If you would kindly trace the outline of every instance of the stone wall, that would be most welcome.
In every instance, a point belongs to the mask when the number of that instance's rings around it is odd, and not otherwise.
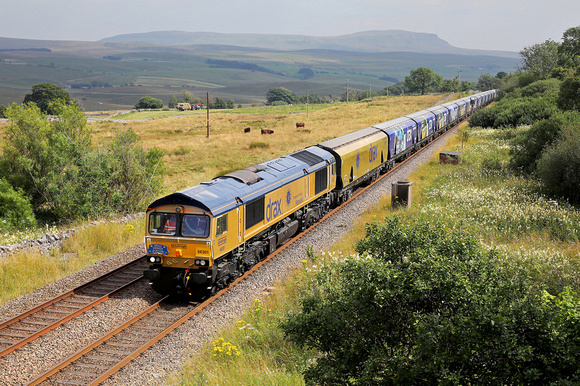
[[[70,229],[60,233],[52,235],[47,234],[39,239],[27,240],[14,244],[6,246],[0,246],[0,258],[3,258],[20,251],[35,249],[39,250],[42,254],[49,254],[53,248],[60,248],[64,240],[72,236],[76,232],[91,226],[106,224],[110,220],[101,220],[99,221],[95,221],[77,228]],[[136,219],[143,217],[145,213],[139,213],[135,214],[129,214],[115,221],[122,223],[128,223]]]

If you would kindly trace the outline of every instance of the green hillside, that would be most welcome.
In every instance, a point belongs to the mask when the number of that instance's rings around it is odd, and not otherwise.
[[[20,103],[35,83],[49,82],[63,86],[87,111],[131,108],[142,96],[148,95],[161,99],[166,104],[173,95],[179,97],[184,89],[199,97],[204,98],[208,91],[212,98],[233,99],[236,104],[262,103],[269,88],[283,86],[300,95],[316,93],[321,96],[338,95],[344,92],[347,79],[350,88],[379,91],[408,75],[410,70],[421,66],[430,67],[445,78],[455,77],[461,70],[461,79],[474,81],[483,73],[495,74],[500,71],[512,72],[517,62],[515,58],[484,55],[469,55],[402,52],[360,52],[319,49],[288,51],[220,45],[195,45],[167,46],[144,42],[132,43],[44,41],[0,38],[0,104]],[[303,80],[299,72],[302,68],[312,69],[314,76]]]

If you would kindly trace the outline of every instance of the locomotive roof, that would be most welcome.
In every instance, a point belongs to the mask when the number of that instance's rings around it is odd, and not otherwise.
[[[241,205],[252,201],[280,187],[305,175],[305,171],[312,172],[320,169],[330,163],[334,162],[333,156],[325,150],[314,146],[303,150],[228,174],[161,198],[149,205],[149,209],[161,206],[174,204],[179,205],[189,205],[201,208],[210,212],[216,217]]]
[[[333,150],[357,141],[359,141],[364,138],[376,135],[380,130],[374,127],[369,127],[332,139],[322,142],[319,145]]]

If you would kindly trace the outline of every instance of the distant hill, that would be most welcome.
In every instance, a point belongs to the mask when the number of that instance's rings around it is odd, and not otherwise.
[[[387,30],[383,31],[368,31],[338,36],[320,37],[301,35],[258,34],[235,34],[200,32],[162,31],[119,35],[103,39],[100,42],[126,43],[131,42],[144,42],[163,45],[197,45],[202,44],[215,45],[219,44],[235,46],[270,49],[285,51],[317,49],[376,53],[383,52],[407,52],[449,54],[470,55],[487,55],[513,58],[518,56],[517,52],[501,51],[492,51],[458,48],[451,45],[434,34],[412,32],[397,30]]]
[[[519,60],[517,53],[468,50],[453,47],[433,34],[420,34],[401,31],[371,31],[335,37],[319,37],[276,35],[246,35],[172,32],[126,35],[97,42],[37,40],[0,38],[0,104],[20,103],[33,85],[44,82],[54,83],[63,87],[87,110],[114,110],[131,108],[143,96],[152,96],[161,99],[166,104],[172,96],[180,97],[184,90],[204,99],[209,91],[212,98],[233,99],[236,104],[259,104],[264,102],[267,91],[273,87],[286,87],[298,95],[315,94],[325,97],[338,98],[344,93],[347,80],[351,89],[381,91],[385,87],[402,80],[415,68],[428,66],[447,80],[460,75],[461,80],[474,81],[483,73],[513,72]]]

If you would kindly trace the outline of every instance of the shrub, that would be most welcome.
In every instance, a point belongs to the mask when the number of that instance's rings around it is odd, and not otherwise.
[[[163,108],[163,104],[162,100],[150,96],[146,96],[141,98],[137,104],[134,105],[135,109],[159,109]]]
[[[503,108],[497,112],[493,126],[494,128],[507,127],[514,127],[522,125],[530,125],[540,120],[549,118],[557,109],[554,102],[546,98],[522,98],[520,99],[505,99],[505,102],[502,106]]]
[[[23,230],[29,227],[36,227],[36,220],[29,200],[24,194],[22,190],[16,190],[4,179],[0,179],[0,232],[4,232],[14,230],[14,229]]]
[[[0,168],[7,181],[29,194],[36,216],[44,215],[51,220],[69,220],[81,217],[96,216],[118,212],[123,213],[142,209],[146,203],[160,192],[163,171],[162,162],[163,153],[156,147],[146,152],[137,145],[138,137],[131,129],[118,133],[116,138],[110,145],[99,148],[90,147],[91,133],[83,113],[74,105],[57,102],[50,104],[58,114],[58,119],[48,120],[36,105],[11,106],[6,110],[11,121],[6,133],[6,140],[3,144],[3,156]]]
[[[470,125],[474,126],[500,128],[505,127],[514,127],[522,125],[530,125],[539,120],[548,118],[557,111],[555,104],[555,97],[543,97],[539,98],[535,97],[526,97],[516,98],[512,95],[503,99],[490,108],[477,110],[469,120]],[[536,88],[529,88],[528,92],[533,93]],[[537,89],[544,88],[538,84]]]
[[[528,131],[514,139],[511,144],[512,148],[510,151],[511,159],[510,164],[515,170],[519,170],[527,174],[530,174],[536,171],[538,160],[542,157],[542,152],[559,138],[562,128],[566,126],[575,125],[575,122],[580,122],[580,114],[576,112],[566,112],[562,113],[557,113],[547,119],[541,120],[532,125]]]
[[[521,89],[521,96],[526,97],[545,97],[550,99],[555,100],[558,95],[559,89],[560,89],[561,81],[555,78],[549,78],[551,79],[537,81]]]
[[[580,317],[580,298],[568,289],[557,296],[551,296],[512,267],[510,271],[498,269],[495,252],[483,252],[472,238],[459,232],[447,231],[436,224],[420,223],[404,223],[396,218],[383,224],[367,223],[366,236],[355,247],[361,257],[351,257],[319,272],[310,284],[305,286],[300,311],[289,316],[282,326],[289,338],[299,344],[319,350],[320,354],[305,371],[305,380],[312,383],[329,384],[542,384],[580,381],[580,341],[578,337]]]
[[[558,105],[561,109],[566,110],[573,110],[580,111],[580,68],[574,74],[567,77],[565,79],[562,83],[557,100]]]
[[[568,127],[564,130],[562,138],[546,149],[542,155],[538,163],[538,173],[547,190],[553,194],[569,199],[572,203],[580,203],[580,125],[573,129]]]
[[[475,126],[486,128],[494,126],[495,119],[498,112],[496,105],[492,106],[493,107],[477,110],[469,119],[469,125],[472,127],[477,127]]]

